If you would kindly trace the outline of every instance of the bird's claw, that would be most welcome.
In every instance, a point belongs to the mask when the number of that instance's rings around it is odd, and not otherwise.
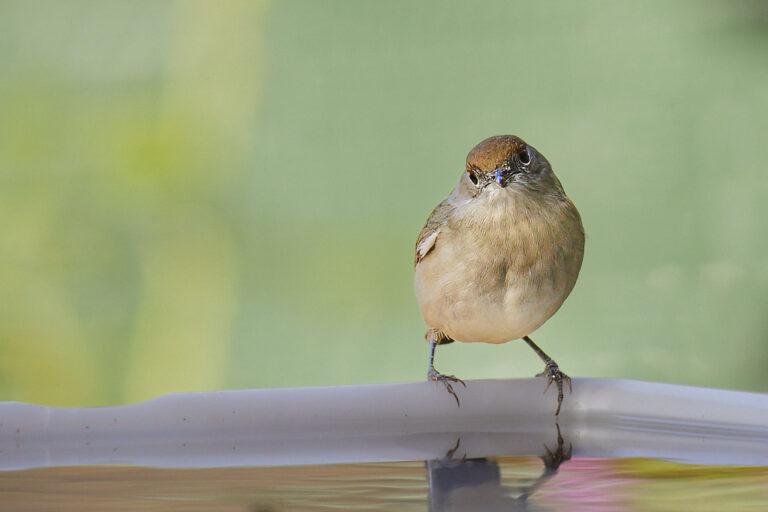
[[[544,392],[545,394],[553,382],[556,384],[558,392],[558,402],[555,415],[559,415],[564,396],[563,389],[563,383],[567,382],[569,390],[569,393],[572,393],[572,387],[571,378],[560,370],[558,365],[555,361],[551,360],[546,363],[545,371],[536,376],[543,376],[547,378],[547,383]]]
[[[455,391],[451,383],[459,383],[466,387],[466,385],[463,380],[457,377],[450,375],[443,375],[433,368],[431,368],[427,375],[428,379],[436,382],[440,382],[444,384],[448,392],[453,396],[457,404],[460,408],[460,402],[458,396]]]

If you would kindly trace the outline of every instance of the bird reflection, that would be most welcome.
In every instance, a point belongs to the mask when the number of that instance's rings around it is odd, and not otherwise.
[[[429,480],[428,512],[446,512],[473,511],[492,512],[543,511],[548,510],[528,503],[528,498],[557,473],[561,464],[571,458],[572,448],[569,442],[567,447],[557,423],[557,442],[554,448],[544,447],[545,453],[540,456],[544,464],[543,472],[531,483],[527,482],[523,485],[502,485],[501,468],[496,460],[487,458],[463,459],[453,458],[460,445],[460,438],[443,459],[425,461]]]

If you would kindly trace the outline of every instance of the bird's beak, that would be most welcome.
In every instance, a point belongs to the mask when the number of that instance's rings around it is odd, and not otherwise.
[[[504,186],[503,181],[504,176],[503,169],[499,168],[494,171],[492,176],[493,180],[501,186],[503,187]]]
[[[490,172],[488,177],[490,181],[495,183],[503,188],[512,181],[513,176],[520,172],[516,169],[508,165],[503,165],[498,168]]]

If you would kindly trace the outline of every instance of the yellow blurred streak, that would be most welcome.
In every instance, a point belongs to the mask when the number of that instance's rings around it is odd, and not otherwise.
[[[230,331],[237,308],[236,286],[238,248],[219,213],[202,205],[186,207],[184,198],[176,198],[174,205],[153,204],[161,228],[155,235],[158,239],[144,245],[141,258],[142,276],[132,353],[126,378],[124,399],[129,402],[146,399],[164,392],[197,389],[216,389],[224,384],[224,370],[229,357]],[[152,154],[163,154],[167,149],[163,141],[182,126],[189,129],[189,140],[172,148],[172,152],[186,149],[189,153],[171,161],[175,163],[187,162],[190,166],[182,169],[150,166],[157,171],[189,177],[194,171],[188,157],[202,150],[190,143],[202,137],[209,139],[200,157],[212,165],[233,165],[232,157],[250,146],[246,136],[255,124],[262,54],[260,39],[266,2],[184,2],[175,3],[172,30],[157,131],[160,147],[147,149]],[[196,168],[212,186],[231,170],[200,167]],[[258,43],[254,45],[254,33],[259,35]],[[182,219],[181,223],[165,215]]]
[[[125,401],[132,402],[146,399],[170,391],[215,389],[221,387],[229,350],[230,329],[236,310],[236,248],[224,226],[189,211],[185,224],[170,232],[161,235],[161,239],[145,246],[141,261],[142,266],[139,303],[125,387]]]
[[[47,405],[62,406],[74,404],[93,405],[102,403],[107,390],[99,384],[103,379],[97,363],[96,356],[77,320],[77,316],[70,303],[57,286],[39,282],[26,284],[27,291],[26,302],[35,305],[34,311],[24,310],[26,317],[20,317],[17,326],[7,328],[8,338],[1,341],[5,348],[5,356],[0,361],[0,370],[11,385],[8,399],[24,401]]]
[[[53,220],[59,212],[49,193],[38,196],[22,196],[5,206],[14,212],[14,222],[1,222],[3,237],[0,250],[10,265],[0,270],[0,301],[3,305],[3,322],[0,331],[0,343],[3,348],[3,355],[0,359],[0,375],[6,382],[9,393],[2,398],[56,406],[71,406],[75,396],[77,404],[93,405],[102,403],[107,391],[100,383],[104,380],[98,364],[97,353],[92,349],[71,299],[62,283],[49,278],[62,264],[56,249],[60,241]]]
[[[18,201],[14,208],[6,202],[0,253],[6,257],[6,270],[0,269],[2,313],[0,380],[7,393],[2,397],[55,405],[105,405],[113,402],[115,395],[132,402],[176,390],[220,388],[230,353],[230,332],[237,306],[238,242],[229,230],[231,219],[217,207],[217,188],[224,186],[248,158],[262,82],[263,28],[266,2],[225,2],[184,1],[175,3],[167,25],[158,26],[171,35],[165,47],[159,101],[152,101],[152,82],[97,100],[66,93],[50,97],[45,108],[13,110],[27,128],[10,145],[19,161],[19,169],[34,169],[28,181],[13,173],[20,185],[8,199]],[[133,289],[118,279],[101,287],[126,296],[136,294],[136,310],[126,299],[125,324],[134,326],[132,331],[110,332],[121,318],[105,320],[99,308],[79,310],[73,297],[84,298],[89,283],[129,274],[134,263],[141,275]],[[54,175],[56,181],[37,178],[41,167],[50,175],[53,161],[71,175]],[[116,369],[104,357],[127,354]],[[53,141],[65,141],[48,151],[40,151]],[[113,64],[116,70],[127,64],[117,58]],[[97,84],[99,94],[112,86]],[[114,240],[125,240],[127,245],[114,247]],[[80,234],[89,245],[77,246]],[[26,103],[37,106],[37,95]],[[59,116],[45,117],[52,109]],[[133,253],[124,252],[134,242]],[[109,388],[122,382],[122,389]]]

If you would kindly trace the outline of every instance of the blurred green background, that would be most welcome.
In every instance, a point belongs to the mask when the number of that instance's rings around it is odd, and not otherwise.
[[[173,391],[423,380],[428,360],[423,325],[412,291],[413,243],[429,212],[453,188],[472,145],[493,134],[518,133],[547,156],[582,214],[589,238],[580,282],[562,310],[532,337],[573,376],[609,376],[766,391],[768,383],[768,10],[758,1],[623,2],[350,2],[194,2],[3,1],[0,5],[0,399],[59,405],[96,405],[132,402]],[[498,346],[453,344],[438,351],[437,368],[467,378],[525,377],[541,371],[541,361],[521,342]]]

